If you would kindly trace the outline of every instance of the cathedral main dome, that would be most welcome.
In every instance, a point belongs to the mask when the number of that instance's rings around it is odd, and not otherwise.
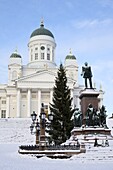
[[[29,64],[28,62],[29,67],[32,67],[45,68],[46,64],[47,66],[48,67],[52,67],[50,68],[56,67],[55,60],[54,62],[55,54],[55,50],[56,46],[55,39],[52,33],[48,29],[44,28],[44,24],[42,20],[39,28],[32,32],[28,45],[29,51]]]
[[[54,38],[53,34],[51,33],[52,32],[45,28],[44,27],[43,21],[41,21],[40,28],[39,28],[32,32],[31,36],[29,37],[31,38],[35,36],[42,35],[46,35],[51,37]]]

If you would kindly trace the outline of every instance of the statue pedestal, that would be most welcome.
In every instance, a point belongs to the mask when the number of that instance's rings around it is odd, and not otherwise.
[[[93,144],[94,146],[106,146],[107,145],[104,143],[108,142],[108,145],[107,146],[109,146],[109,144],[108,140],[113,140],[113,138],[111,134],[111,130],[107,128],[95,126],[96,127],[85,127],[83,126],[79,128],[75,127],[73,129],[71,132],[71,136],[73,136],[73,135],[77,137],[79,141],[80,140],[83,141],[86,145],[86,143],[89,144]],[[95,141],[97,142],[96,145],[95,145]]]
[[[92,104],[93,108],[97,109],[98,111],[98,105],[99,101],[98,96],[99,96],[99,92],[94,89],[87,89],[89,88],[85,89],[82,91],[81,92],[79,97],[81,101],[80,103],[81,107],[81,111],[83,115],[83,120],[82,124],[85,124],[85,117],[87,109],[89,104]]]
[[[107,128],[99,127],[86,127],[82,128],[84,127],[76,128],[76,127],[71,131],[71,135],[75,135],[73,134],[78,135],[93,135],[97,134],[106,135],[104,136],[109,135],[111,136],[111,130]]]
[[[99,92],[94,89],[90,89],[86,88],[87,89],[82,90],[79,97],[81,101],[80,103],[81,107],[82,119],[82,125],[81,127],[77,127],[77,126],[71,131],[71,135],[78,135],[76,136],[83,135],[85,137],[93,136],[94,139],[98,134],[98,139],[100,139],[100,135],[101,136],[105,138],[108,136],[111,137],[111,130],[109,129],[108,128],[106,124],[106,117],[104,117],[103,121],[100,121],[102,117],[101,118],[100,114],[96,112],[99,110],[99,100],[98,95],[99,97]],[[105,109],[104,106],[102,111],[101,113],[105,116],[106,111],[104,109]]]

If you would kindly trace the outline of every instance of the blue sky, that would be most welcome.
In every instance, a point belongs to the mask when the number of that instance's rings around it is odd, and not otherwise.
[[[81,68],[86,60],[92,67],[93,73],[93,80],[96,84],[97,90],[101,84],[105,92],[104,99],[104,104],[106,108],[109,115],[113,112],[113,105],[112,101],[113,91],[113,0],[59,0],[20,0],[10,0],[12,1],[4,0],[0,0],[0,83],[7,83],[8,76],[7,67],[10,55],[13,53],[17,46],[19,52],[22,56],[23,64],[27,64],[28,60],[28,49],[27,45],[29,41],[30,36],[33,31],[40,26],[40,22],[41,18],[44,18],[44,23],[46,28],[50,30],[54,35],[57,44],[56,51],[56,62],[58,66],[60,62],[64,62],[65,56],[69,53],[69,49],[72,48],[72,53],[76,56],[79,67],[79,83],[82,84],[84,83],[82,77],[80,76]]]

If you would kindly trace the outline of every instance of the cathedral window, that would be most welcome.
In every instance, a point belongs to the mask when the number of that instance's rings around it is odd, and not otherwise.
[[[44,50],[46,48],[43,46],[41,46],[41,50]]]
[[[35,60],[38,60],[38,53],[35,53]]]
[[[6,110],[1,110],[1,118],[6,118]]]
[[[38,47],[36,47],[35,49],[37,52],[38,48]]]
[[[51,54],[47,53],[47,60],[50,60],[50,55]]]
[[[2,100],[2,104],[6,104],[6,100]]]
[[[44,53],[41,53],[41,59],[44,59]]]

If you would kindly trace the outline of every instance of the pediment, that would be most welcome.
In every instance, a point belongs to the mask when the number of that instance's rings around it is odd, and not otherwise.
[[[43,88],[41,89],[45,88],[43,89],[53,88],[57,74],[54,72],[53,72],[46,70],[47,71],[42,71],[34,73],[35,74],[30,74],[30,75],[20,78],[16,80],[16,84],[18,88]],[[72,88],[74,81],[72,78],[68,77],[67,78],[68,82],[68,86],[71,88]]]
[[[48,71],[40,71],[42,72],[37,72],[33,74],[31,74],[27,76],[21,78],[16,81],[18,82],[54,82],[55,80],[55,78],[56,74],[52,72]]]

